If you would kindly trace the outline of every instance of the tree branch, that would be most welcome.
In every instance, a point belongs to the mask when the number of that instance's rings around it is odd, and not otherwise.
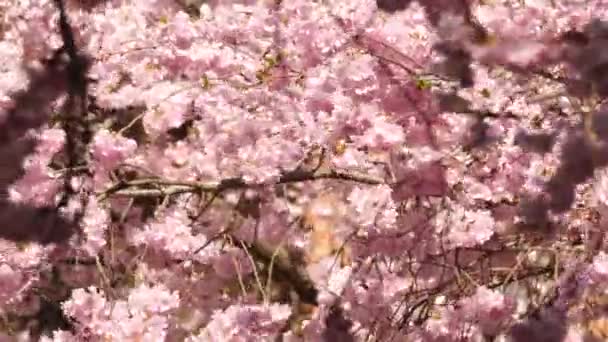
[[[387,184],[383,179],[369,175],[349,171],[335,170],[318,170],[313,172],[298,170],[284,173],[276,182],[260,183],[248,183],[240,178],[232,178],[223,180],[219,182],[194,182],[174,181],[157,178],[136,179],[136,180],[120,182],[113,185],[104,191],[98,194],[100,201],[109,197],[153,197],[170,196],[179,194],[197,192],[207,192],[218,193],[226,190],[235,189],[254,188],[263,186],[292,183],[325,179],[331,179],[355,182],[371,185]]]

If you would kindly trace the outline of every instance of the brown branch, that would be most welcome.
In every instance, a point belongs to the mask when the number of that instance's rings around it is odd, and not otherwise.
[[[205,192],[218,193],[226,190],[237,189],[253,188],[272,185],[284,184],[325,179],[331,179],[354,182],[371,185],[377,185],[386,183],[383,179],[368,175],[348,171],[332,170],[318,170],[314,172],[295,170],[283,174],[277,181],[265,183],[247,183],[239,178],[232,178],[223,180],[219,182],[196,182],[176,181],[154,178],[139,179],[121,182],[115,184],[98,195],[101,200],[111,197],[151,197],[170,196],[179,194],[196,192],[197,193]]]

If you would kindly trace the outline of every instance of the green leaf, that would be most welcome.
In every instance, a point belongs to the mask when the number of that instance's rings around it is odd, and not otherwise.
[[[420,90],[426,90],[430,89],[433,85],[431,81],[429,80],[421,79],[417,79],[416,82],[416,87]]]

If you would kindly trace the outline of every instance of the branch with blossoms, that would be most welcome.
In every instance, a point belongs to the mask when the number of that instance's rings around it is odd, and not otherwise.
[[[257,188],[266,186],[321,180],[334,180],[371,185],[385,184],[384,180],[378,177],[352,171],[317,168],[313,170],[303,170],[299,169],[283,173],[276,181],[263,183],[248,183],[239,178],[226,179],[218,182],[195,182],[175,181],[158,178],[144,178],[118,182],[98,194],[99,201],[117,197],[128,198],[136,198],[165,197],[188,193],[212,193],[214,196],[212,200],[218,195],[227,190]],[[288,282],[298,295],[301,302],[316,305],[317,290],[301,265],[294,263],[293,257],[267,248],[258,243],[245,243],[227,231],[223,231],[218,237],[225,238],[238,242],[236,246],[251,254],[255,259],[270,268],[275,270],[275,276]],[[198,248],[196,254],[205,247]]]
[[[546,308],[555,300],[556,291],[550,289],[544,292],[537,288],[543,286],[548,281],[560,279],[565,271],[564,265],[560,265],[553,257],[558,254],[539,248],[523,248],[477,249],[458,249],[452,253],[441,254],[430,258],[421,264],[442,269],[441,274],[433,287],[426,287],[414,284],[401,294],[400,304],[393,312],[391,317],[401,329],[423,326],[430,319],[441,315],[442,308],[454,305],[458,307],[466,304],[458,301],[465,294],[474,294],[480,287],[494,290],[509,291],[516,293],[514,297],[521,301],[522,296],[516,292],[529,288],[536,289],[534,292],[527,294],[532,302],[525,312],[520,313],[522,320]],[[516,254],[515,261],[512,266],[492,266],[493,260],[505,254]],[[468,262],[458,261],[466,255],[472,253],[476,256]],[[373,332],[374,337],[378,335],[388,338],[380,330]],[[411,277],[418,278],[421,276],[413,272]]]

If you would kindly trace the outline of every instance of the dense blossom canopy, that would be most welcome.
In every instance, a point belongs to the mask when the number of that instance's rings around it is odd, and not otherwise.
[[[1,332],[6,340],[81,341],[562,341],[605,340],[608,336],[608,257],[604,229],[608,221],[608,127],[606,123],[608,87],[608,3],[604,0],[233,0],[0,0],[0,155],[0,292]]]

